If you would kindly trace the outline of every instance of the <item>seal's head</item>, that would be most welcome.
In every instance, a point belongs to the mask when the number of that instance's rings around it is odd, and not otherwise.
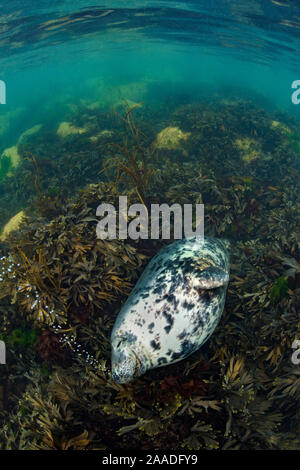
[[[130,382],[135,378],[145,373],[147,368],[143,365],[140,357],[138,353],[132,344],[124,339],[120,338],[114,338],[112,345],[112,378],[115,382],[124,384]]]

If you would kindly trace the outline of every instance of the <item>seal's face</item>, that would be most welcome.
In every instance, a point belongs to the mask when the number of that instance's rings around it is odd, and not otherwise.
[[[135,378],[143,374],[146,370],[146,366],[142,364],[141,358],[143,355],[140,350],[138,353],[135,349],[133,344],[125,339],[119,338],[115,338],[112,345],[112,378],[115,382],[120,383],[127,383],[131,381]]]
[[[115,382],[120,383],[126,383],[132,379],[136,374],[137,370],[137,358],[131,345],[127,345],[121,340],[117,340],[113,346],[112,344],[112,378]]]

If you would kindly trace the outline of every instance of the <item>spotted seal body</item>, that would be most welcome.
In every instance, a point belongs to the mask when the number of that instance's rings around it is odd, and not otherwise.
[[[162,249],[149,263],[117,317],[111,336],[112,354],[112,379],[120,383],[127,383],[151,369],[180,361],[197,350],[210,337],[217,325],[223,312],[229,275],[229,256],[223,241],[211,238],[194,237],[179,240]]]

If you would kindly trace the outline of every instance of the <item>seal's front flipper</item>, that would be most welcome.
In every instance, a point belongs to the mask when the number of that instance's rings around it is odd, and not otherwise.
[[[193,282],[194,286],[203,289],[214,289],[226,285],[229,281],[229,273],[222,269],[218,267],[211,266],[202,270],[196,271],[193,276],[194,277]]]

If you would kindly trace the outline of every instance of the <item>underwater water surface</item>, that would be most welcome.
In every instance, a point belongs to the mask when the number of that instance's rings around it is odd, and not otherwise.
[[[300,449],[300,389],[299,326],[300,288],[300,177],[300,65],[300,4],[287,0],[101,1],[73,0],[1,0],[0,29],[0,340],[6,347],[6,364],[0,364],[0,449],[169,449]],[[96,238],[97,208],[101,202],[118,206],[119,195],[126,195],[130,204],[141,203],[149,209],[152,204],[205,204],[205,234],[230,241],[230,278],[224,311],[219,325],[204,346],[183,361],[151,370],[129,384],[115,384],[111,378],[110,335],[116,316],[148,263],[167,242],[149,239],[101,240]]]

